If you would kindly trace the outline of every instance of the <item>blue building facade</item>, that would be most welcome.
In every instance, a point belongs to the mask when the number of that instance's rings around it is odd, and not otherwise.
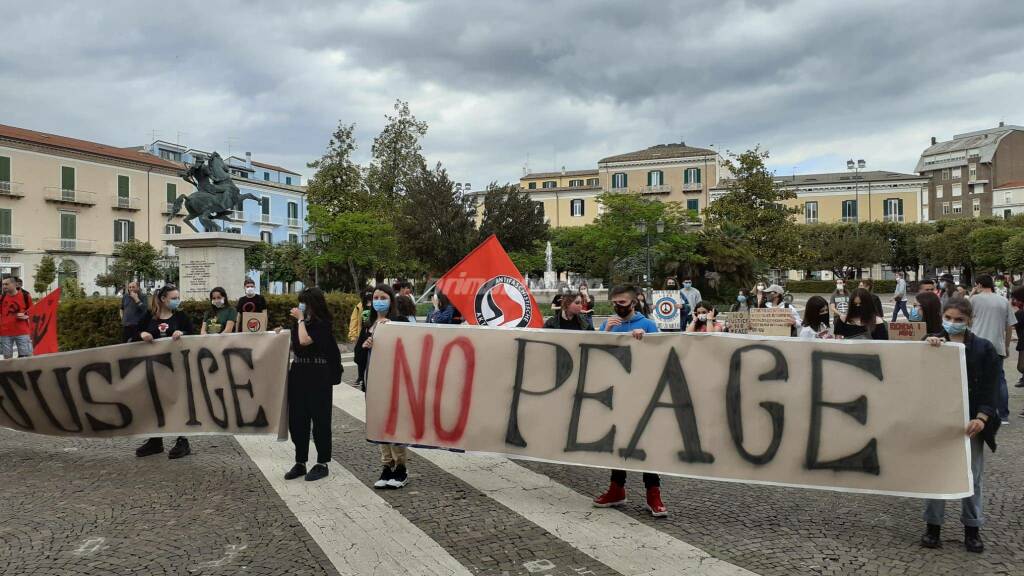
[[[243,157],[231,156],[225,159],[235,183],[243,194],[251,194],[261,199],[259,203],[246,200],[242,210],[234,214],[231,221],[223,223],[226,231],[260,238],[264,242],[275,244],[290,242],[300,244],[305,243],[308,231],[305,187],[301,185],[301,175],[286,168],[252,160],[251,153],[247,152]],[[211,153],[161,141],[156,141],[146,148],[150,153],[168,160],[189,163],[208,157]],[[276,294],[294,292],[302,289],[302,283],[287,285],[279,282],[267,283],[261,271],[253,270],[248,273],[263,290]],[[239,279],[238,287],[225,287],[233,297],[241,292],[243,279]]]

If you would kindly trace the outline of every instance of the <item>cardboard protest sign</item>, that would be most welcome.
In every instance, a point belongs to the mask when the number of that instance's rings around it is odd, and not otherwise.
[[[768,336],[790,336],[792,327],[791,323],[792,313],[790,309],[778,307],[780,308],[752,308],[749,312],[749,319],[748,334]]]
[[[677,330],[681,328],[681,318],[680,311],[676,306],[680,304],[678,291],[664,291],[652,291],[653,311],[653,318],[660,330]]]
[[[923,340],[927,333],[927,324],[924,322],[892,322],[888,324],[889,340],[915,341],[919,341]]]
[[[539,328],[543,326],[544,320],[539,308],[525,281],[495,235],[491,235],[450,270],[437,283],[437,288],[444,293],[469,324],[483,325],[503,328],[528,327]]]
[[[965,358],[962,345],[929,346],[925,343],[808,340],[715,334],[649,334],[640,342],[625,334],[522,330],[493,330],[473,327],[388,323],[377,329],[367,387],[367,439],[495,453],[564,463],[733,481],[932,498],[959,498],[972,493],[968,444]]]
[[[265,310],[264,312],[242,312],[240,317],[239,330],[246,333],[251,333],[266,332],[268,329],[268,314]]]
[[[284,407],[290,335],[286,332],[276,333],[187,336],[177,341],[166,339],[0,361],[0,427],[46,435],[91,437],[209,434],[275,434],[287,438],[287,425]]]
[[[33,354],[38,355],[58,352],[58,328],[57,313],[62,289],[58,288],[37,302],[30,308],[29,313],[32,330]]]
[[[749,312],[729,312],[725,319],[726,326],[729,333],[738,334],[748,334],[750,330],[750,316]]]

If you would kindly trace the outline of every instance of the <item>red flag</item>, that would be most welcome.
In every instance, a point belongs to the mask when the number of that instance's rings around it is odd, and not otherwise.
[[[437,287],[448,297],[454,307],[458,309],[469,324],[503,327],[529,327],[538,328],[543,326],[543,318],[534,298],[528,289],[524,280],[496,237],[492,235],[443,276],[437,283]]]
[[[58,288],[34,304],[29,310],[30,321],[32,329],[33,353],[37,355],[58,352],[57,312],[62,289]]]

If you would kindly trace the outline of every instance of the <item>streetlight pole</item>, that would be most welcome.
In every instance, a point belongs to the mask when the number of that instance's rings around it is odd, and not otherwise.
[[[855,164],[853,159],[847,160],[847,169],[854,172],[855,194],[855,205],[857,214],[855,222],[859,224],[859,172],[866,167],[866,162],[862,159],[857,160]],[[869,187],[869,196],[868,200],[869,204],[869,222],[871,218],[870,189]]]

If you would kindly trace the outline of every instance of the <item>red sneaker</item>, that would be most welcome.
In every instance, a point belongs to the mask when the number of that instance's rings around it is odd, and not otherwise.
[[[659,487],[651,487],[647,488],[645,509],[649,511],[653,517],[664,517],[668,516],[668,512],[666,506],[663,504]]]
[[[625,488],[613,481],[606,492],[593,500],[594,506],[603,508],[620,506],[627,502]]]

